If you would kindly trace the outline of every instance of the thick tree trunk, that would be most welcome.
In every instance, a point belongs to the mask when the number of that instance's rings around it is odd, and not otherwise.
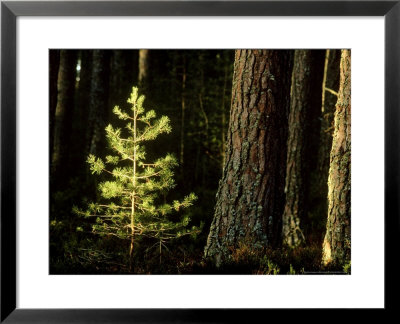
[[[90,93],[89,114],[88,130],[89,150],[90,154],[96,154],[100,140],[104,137],[103,134],[105,125],[104,120],[108,113],[107,111],[109,78],[109,52],[102,50],[93,50],[92,64],[91,85]]]
[[[286,201],[283,216],[283,243],[290,247],[294,247],[305,242],[305,237],[300,224],[304,222],[307,210],[304,209],[307,204],[309,181],[313,164],[311,163],[317,159],[317,150],[320,125],[321,99],[320,92],[323,76],[325,51],[315,50],[296,50],[295,53],[292,84],[291,95],[291,104],[289,118],[289,127],[287,160],[286,181],[285,191],[286,193]]]
[[[218,191],[214,217],[205,249],[205,257],[214,257],[218,265],[229,257],[232,250],[244,244],[254,248],[279,245],[281,241],[282,225],[281,219],[284,205],[284,192],[286,164],[286,150],[288,127],[288,116],[290,101],[290,87],[293,56],[293,52],[284,50],[236,50],[230,120],[227,140],[226,161]]]
[[[330,158],[330,165],[328,183],[328,215],[326,228],[326,232],[323,244],[323,257],[322,261],[325,266],[331,264],[337,266],[342,266],[350,260],[351,242],[350,232],[351,192],[351,84],[351,54],[350,50],[342,50],[340,66],[340,85],[334,120],[334,133]]]
[[[56,178],[59,167],[64,164],[63,161],[68,158],[69,140],[71,127],[74,102],[75,75],[76,71],[76,51],[70,50],[62,50],[60,54],[60,63],[57,86],[58,90],[57,103],[55,111],[54,136],[53,143],[53,152],[51,160],[52,162],[52,173]]]

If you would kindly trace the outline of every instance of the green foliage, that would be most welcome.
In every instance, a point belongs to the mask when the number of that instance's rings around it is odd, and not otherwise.
[[[296,272],[293,268],[292,264],[290,264],[290,268],[288,274],[291,275],[295,275],[296,273]]]
[[[343,271],[347,274],[351,274],[351,261],[348,261],[343,267]]]
[[[278,266],[265,256],[260,260],[260,266],[262,275],[263,274],[271,275],[275,275],[279,274],[280,270],[280,269]]]
[[[175,187],[173,168],[177,166],[176,158],[170,154],[151,163],[146,162],[146,151],[144,142],[156,139],[158,135],[172,132],[168,117],[163,116],[157,120],[155,110],[145,111],[143,106],[144,96],[138,94],[138,89],[134,86],[127,102],[132,106],[129,114],[116,105],[113,111],[118,118],[127,122],[124,129],[118,128],[108,125],[105,130],[109,148],[114,152],[106,156],[105,160],[90,154],[87,159],[92,174],[104,174],[113,179],[98,183],[98,189],[101,197],[98,202],[90,203],[85,211],[74,208],[74,212],[88,218],[92,217],[96,220],[92,226],[92,232],[104,237],[112,236],[125,240],[136,240],[143,238],[155,240],[154,246],[159,248],[160,253],[169,241],[183,236],[200,232],[198,227],[187,228],[190,220],[187,214],[176,217],[170,216],[174,212],[178,212],[191,206],[198,197],[192,192],[181,200],[174,200],[171,204],[165,201],[166,193]],[[82,227],[78,227],[77,231],[82,231]]]

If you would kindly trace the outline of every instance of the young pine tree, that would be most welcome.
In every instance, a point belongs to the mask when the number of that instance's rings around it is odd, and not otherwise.
[[[171,132],[169,118],[165,116],[155,120],[156,115],[154,110],[145,111],[143,107],[144,95],[138,95],[138,88],[133,87],[130,97],[127,101],[131,106],[130,114],[123,111],[116,105],[113,111],[120,119],[127,121],[126,128],[129,137],[123,138],[121,129],[109,125],[105,128],[108,145],[115,155],[108,155],[104,160],[93,155],[89,155],[87,161],[93,174],[108,173],[113,180],[100,183],[99,188],[101,196],[101,202],[91,203],[87,211],[82,213],[87,217],[96,217],[96,222],[92,227],[93,232],[102,235],[113,235],[121,239],[130,240],[129,263],[130,272],[132,271],[133,255],[136,237],[146,237],[155,239],[160,251],[160,261],[161,259],[161,249],[169,240],[198,231],[195,227],[187,229],[189,217],[185,216],[177,222],[171,220],[169,216],[174,211],[179,211],[190,206],[197,197],[192,192],[181,201],[176,200],[171,203],[160,203],[160,197],[165,197],[166,192],[175,187],[172,168],[176,166],[177,162],[174,156],[170,154],[151,163],[145,163],[146,152],[144,142],[156,139],[159,134]]]

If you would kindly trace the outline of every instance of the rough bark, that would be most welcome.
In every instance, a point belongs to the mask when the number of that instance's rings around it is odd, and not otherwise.
[[[236,50],[230,119],[227,139],[226,160],[222,178],[219,185],[214,216],[205,250],[205,257],[214,257],[217,265],[229,258],[231,252],[242,244],[249,245],[253,248],[280,245],[282,226],[281,220],[284,204],[284,195],[287,135],[288,131],[288,118],[290,99],[290,88],[293,52],[284,50]]]
[[[317,150],[320,121],[321,101],[320,92],[323,76],[325,51],[317,50],[296,50],[295,52],[291,94],[291,101],[289,119],[289,126],[286,179],[285,191],[286,195],[286,201],[283,216],[283,243],[290,247],[295,247],[305,242],[305,237],[302,228],[307,212],[305,208],[307,204],[309,181],[311,174],[313,163],[317,158]]]
[[[51,160],[52,164],[51,166],[52,174],[56,176],[59,169],[60,165],[66,165],[62,162],[69,157],[68,156],[69,142],[74,102],[75,75],[76,71],[76,51],[70,50],[62,50],[60,53],[60,64],[57,85],[58,90],[57,103],[55,111],[54,136],[53,143],[53,152]]]
[[[108,113],[107,109],[108,97],[109,73],[109,52],[102,50],[93,50],[92,63],[91,84],[90,93],[89,112],[88,127],[88,151],[92,154],[96,154],[100,140],[104,137],[104,129],[105,125],[104,121],[105,117]]]
[[[325,238],[323,244],[323,256],[322,261],[325,266],[331,264],[337,266],[342,266],[350,260],[351,239],[350,234],[351,200],[351,92],[351,54],[350,50],[342,50],[340,66],[340,85],[334,120],[334,133],[330,158],[330,165],[328,183],[328,213]]]

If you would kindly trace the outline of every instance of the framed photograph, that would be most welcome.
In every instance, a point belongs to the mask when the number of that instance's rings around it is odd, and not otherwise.
[[[393,260],[397,254],[395,238],[399,235],[398,175],[399,155],[399,26],[400,4],[396,1],[1,1],[1,321],[6,323],[53,322],[83,323],[90,322],[244,322],[250,316],[268,316],[272,309],[394,309],[398,278]]]

